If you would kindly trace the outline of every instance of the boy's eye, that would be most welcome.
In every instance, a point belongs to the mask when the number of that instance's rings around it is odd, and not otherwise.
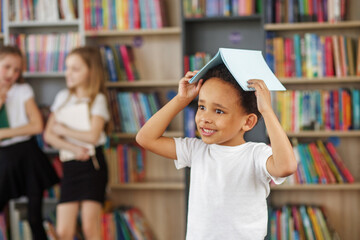
[[[200,105],[199,104],[198,109],[203,110],[206,108],[202,105]]]
[[[218,109],[216,109],[216,113],[219,114],[223,114],[224,112],[222,110]]]

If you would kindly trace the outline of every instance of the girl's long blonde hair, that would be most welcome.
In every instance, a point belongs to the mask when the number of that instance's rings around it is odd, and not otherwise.
[[[89,79],[87,91],[87,95],[90,97],[89,107],[91,107],[98,93],[103,93],[108,101],[108,97],[105,85],[105,70],[103,66],[99,49],[95,47],[87,46],[82,46],[84,47],[79,47],[72,50],[66,57],[73,55],[78,55],[84,62],[87,66],[89,70]],[[110,118],[109,122],[105,126],[105,131],[110,134],[112,124]],[[75,93],[75,89],[69,89],[70,93],[69,96]],[[108,109],[109,111],[109,104]]]

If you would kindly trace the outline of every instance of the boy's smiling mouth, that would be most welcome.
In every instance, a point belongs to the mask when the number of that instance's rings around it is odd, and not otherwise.
[[[202,135],[206,136],[210,136],[214,134],[216,131],[217,130],[202,128],[201,126],[200,130],[201,128]]]

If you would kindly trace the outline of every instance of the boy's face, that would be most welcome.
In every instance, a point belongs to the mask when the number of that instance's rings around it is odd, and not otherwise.
[[[218,78],[209,78],[200,89],[199,96],[198,109],[195,118],[198,130],[201,135],[203,141],[208,144],[216,144],[230,146],[235,146],[244,143],[243,135],[244,133],[243,127],[247,120],[247,115],[239,104],[239,97],[236,89],[229,84]]]

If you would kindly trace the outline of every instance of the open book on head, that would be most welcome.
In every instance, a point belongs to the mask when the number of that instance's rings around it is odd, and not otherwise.
[[[71,129],[79,131],[88,131],[91,129],[90,116],[90,112],[88,103],[84,102],[60,108],[59,110],[55,112],[55,118],[57,122],[62,124]],[[92,144],[80,141],[76,139],[66,137],[67,141],[76,145],[84,147],[88,149],[89,156],[95,156],[95,148]],[[75,154],[72,152],[64,149],[60,149],[59,154],[60,160],[63,162],[75,159]]]
[[[248,84],[247,81],[251,79],[259,79],[263,80],[267,87],[271,91],[285,91],[285,88],[273,73],[265,61],[262,55],[261,51],[251,50],[236,49],[226,48],[219,48],[219,50],[215,56],[202,68],[199,71],[190,81],[190,83],[196,82],[200,80],[206,73],[210,69],[222,63],[226,64],[225,65],[244,91],[252,91],[255,89],[247,88]]]

